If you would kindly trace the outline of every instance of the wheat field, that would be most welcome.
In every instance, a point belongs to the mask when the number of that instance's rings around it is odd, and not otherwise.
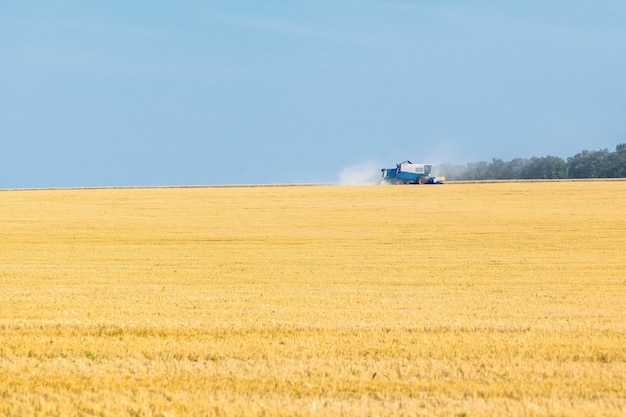
[[[0,190],[0,416],[140,416],[309,415],[327,416],[426,415],[457,416],[623,416],[626,406],[626,181],[561,182],[453,183],[441,186],[324,186]]]

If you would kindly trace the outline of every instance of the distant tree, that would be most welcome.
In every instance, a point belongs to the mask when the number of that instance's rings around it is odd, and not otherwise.
[[[468,163],[468,168],[465,180],[475,180],[488,179],[488,164],[483,161],[479,161],[481,162]]]
[[[559,157],[549,156],[544,157],[532,157],[521,171],[519,178],[526,179],[561,179],[567,177],[567,167],[565,161]]]
[[[491,162],[488,165],[486,169],[485,179],[505,179],[507,175],[507,169],[508,171],[507,163],[501,159],[497,159],[493,158]]]
[[[606,170],[607,177],[616,178],[626,178],[626,144],[618,144],[616,148],[615,152],[610,154],[608,158]]]
[[[479,180],[494,179],[498,180],[515,179],[552,179],[575,178],[626,178],[626,143],[616,145],[616,152],[610,152],[606,149],[595,151],[585,150],[565,160],[555,156],[533,157],[529,159],[517,158],[507,162],[501,159],[494,158],[488,163],[483,161],[469,163],[465,166],[446,164],[441,166],[441,171],[451,180]]]
[[[524,169],[528,164],[528,160],[521,158],[516,158],[511,160],[509,164],[509,168],[505,179],[517,179],[521,178],[522,173]]]
[[[573,157],[568,158],[568,176],[571,178],[604,178],[608,177],[606,168],[609,162],[609,152],[607,148],[599,151],[591,151],[585,150],[577,154]]]

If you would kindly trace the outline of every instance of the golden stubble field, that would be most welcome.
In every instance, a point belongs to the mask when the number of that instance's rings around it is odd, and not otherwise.
[[[82,416],[263,415],[621,416],[626,414],[626,181],[447,184],[443,186],[325,186],[26,190],[0,190],[0,416]]]

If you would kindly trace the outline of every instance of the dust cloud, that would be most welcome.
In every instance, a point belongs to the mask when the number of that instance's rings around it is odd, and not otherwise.
[[[381,164],[372,161],[349,166],[343,169],[339,174],[337,182],[340,185],[374,185],[379,183],[381,178]]]

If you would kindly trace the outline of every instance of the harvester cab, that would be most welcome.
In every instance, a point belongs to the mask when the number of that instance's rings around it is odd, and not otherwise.
[[[446,180],[445,176],[439,176],[431,175],[434,165],[430,164],[415,164],[408,160],[396,165],[396,168],[383,168],[381,184],[443,184]]]

